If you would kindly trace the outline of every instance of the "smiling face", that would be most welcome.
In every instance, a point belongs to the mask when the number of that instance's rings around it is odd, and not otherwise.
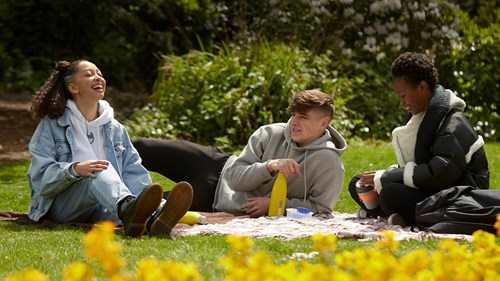
[[[311,109],[303,113],[296,112],[292,113],[290,124],[290,128],[291,136],[292,140],[299,146],[305,146],[309,144],[324,134],[325,130],[329,124],[331,117],[326,113],[318,109]]]
[[[416,87],[404,79],[395,79],[393,82],[393,88],[395,92],[399,97],[401,106],[407,111],[412,114],[417,114],[425,111],[428,105],[432,94],[427,85],[425,81],[421,81]]]
[[[88,61],[81,61],[78,65],[78,69],[68,84],[68,89],[71,93],[75,101],[88,102],[96,102],[104,98],[106,87],[106,81],[103,76],[101,72],[96,65]]]

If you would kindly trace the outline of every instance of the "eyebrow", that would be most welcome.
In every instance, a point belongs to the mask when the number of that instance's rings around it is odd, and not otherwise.
[[[93,69],[95,68],[85,68],[81,70],[85,72],[87,71],[91,71],[100,73],[101,71],[97,68]]]

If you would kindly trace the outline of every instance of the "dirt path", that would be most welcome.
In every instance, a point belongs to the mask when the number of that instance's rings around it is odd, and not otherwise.
[[[27,94],[10,94],[0,93],[0,161],[12,161],[29,159],[30,156],[28,152],[28,143],[36,125],[29,112],[31,95]]]

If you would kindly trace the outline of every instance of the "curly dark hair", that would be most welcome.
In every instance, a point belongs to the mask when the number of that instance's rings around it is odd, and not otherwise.
[[[393,62],[391,67],[393,80],[402,79],[416,86],[422,81],[426,81],[432,92],[439,82],[438,77],[438,73],[436,68],[429,57],[424,54],[420,53],[410,52],[405,52],[397,57]]]
[[[78,65],[84,60],[64,61],[65,60],[56,62],[54,69],[49,77],[39,89],[33,97],[32,100],[31,110],[34,118],[39,119],[43,118],[44,116],[48,116],[51,118],[56,118],[60,116],[64,113],[66,102],[67,100],[72,98],[67,86],[73,77],[73,76],[78,70]]]
[[[288,109],[289,113],[292,113],[296,112],[300,113],[304,113],[311,109],[318,109],[323,112],[327,114],[331,117],[334,111],[333,101],[331,96],[323,92],[318,89],[312,89],[299,92],[294,95],[291,100]]]

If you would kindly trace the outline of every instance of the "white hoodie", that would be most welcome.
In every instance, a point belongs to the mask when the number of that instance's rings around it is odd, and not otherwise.
[[[72,157],[73,161],[100,160],[106,160],[106,157],[104,149],[104,139],[102,126],[109,122],[111,122],[114,117],[114,111],[107,101],[101,100],[98,103],[98,116],[96,119],[89,122],[83,116],[73,100],[67,100],[66,108],[70,111],[70,121],[72,125],[74,137],[74,143],[72,146]]]

